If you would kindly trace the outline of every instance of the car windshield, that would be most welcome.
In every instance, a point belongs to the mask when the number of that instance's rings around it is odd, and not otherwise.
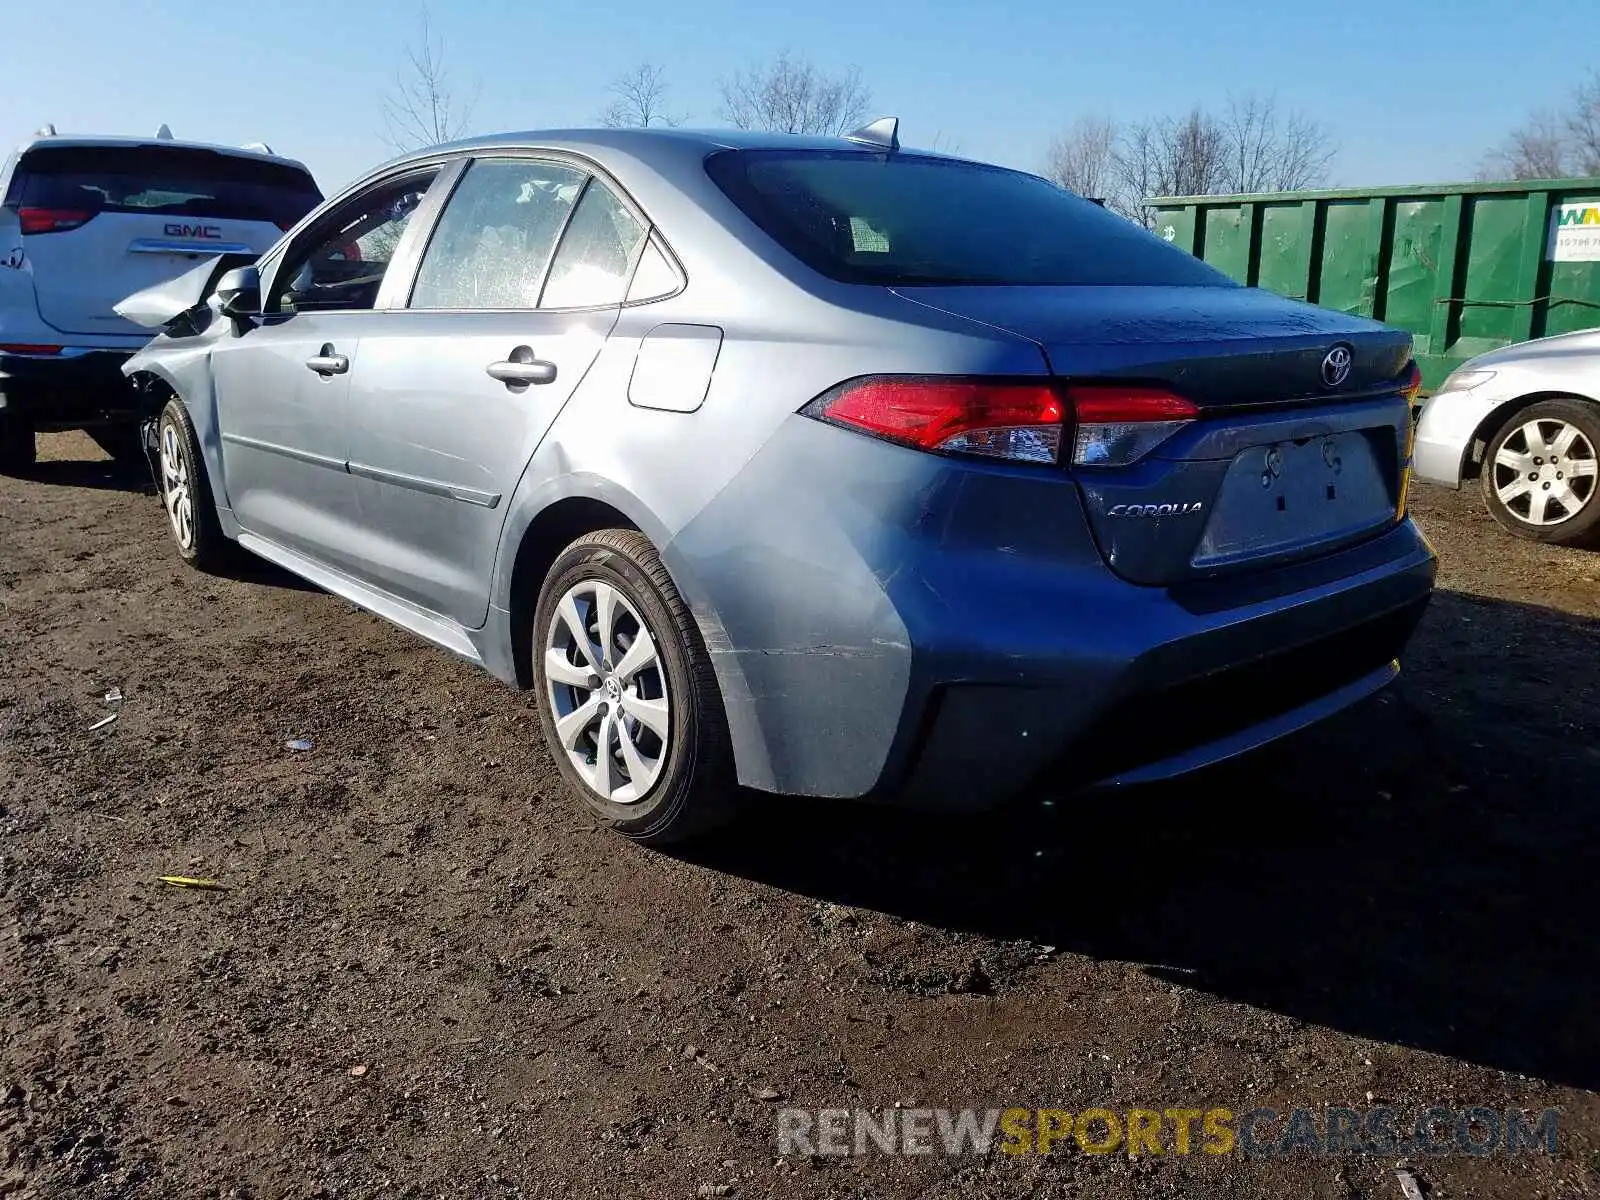
[[[705,166],[712,179],[750,218],[792,254],[825,275],[846,282],[891,285],[1144,285],[1235,286],[1226,276],[1129,221],[1043,179],[1022,172],[940,157],[901,153],[762,149],[722,151],[709,157]]]
[[[308,172],[288,164],[190,148],[103,147],[40,147],[28,152],[18,164],[9,204],[36,207],[266,221],[288,227],[323,199]]]

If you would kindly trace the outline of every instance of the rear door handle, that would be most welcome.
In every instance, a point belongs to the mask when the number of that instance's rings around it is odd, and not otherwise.
[[[512,388],[526,387],[531,384],[546,384],[554,382],[557,376],[557,367],[555,363],[535,358],[532,349],[524,344],[513,349],[507,359],[488,364],[485,369],[488,375]]]
[[[325,377],[347,372],[349,368],[349,360],[347,356],[336,353],[333,344],[324,344],[318,354],[306,359],[306,367]]]

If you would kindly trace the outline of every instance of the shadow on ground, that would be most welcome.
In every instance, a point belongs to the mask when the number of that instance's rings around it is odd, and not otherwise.
[[[1423,622],[1400,683],[1387,694],[1261,754],[1183,782],[1115,793],[1067,793],[1038,788],[1025,807],[979,819],[942,819],[848,805],[763,800],[737,829],[688,853],[708,866],[826,900],[1001,939],[1025,939],[1100,958],[1133,961],[1173,981],[1310,1022],[1588,1089],[1600,1088],[1600,1029],[1588,1017],[1600,979],[1600,945],[1590,921],[1600,908],[1600,709],[1592,690],[1600,671],[1598,624],[1538,608],[1441,592]]]
[[[51,486],[114,491],[141,492],[154,496],[156,492],[152,475],[147,465],[141,462],[124,463],[109,459],[91,460],[48,459],[39,461],[19,474],[21,478]]]

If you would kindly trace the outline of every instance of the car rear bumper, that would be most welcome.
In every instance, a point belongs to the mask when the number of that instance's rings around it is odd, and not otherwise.
[[[1049,769],[1081,784],[1157,779],[1222,760],[1329,715],[1386,683],[1433,587],[1436,557],[1409,519],[1357,545],[1306,561],[1168,588],[1131,585],[1108,571],[1090,535],[1075,488],[1053,472],[955,463],[796,419],[664,550],[664,558],[700,622],[721,685],[742,783],[780,793],[899,799],[940,808],[982,807],[1017,791]]]
[[[126,348],[63,347],[59,353],[46,355],[0,353],[0,410],[25,419],[39,428],[74,428],[89,424],[130,420],[135,416],[134,396],[120,368],[142,344],[132,339]]]

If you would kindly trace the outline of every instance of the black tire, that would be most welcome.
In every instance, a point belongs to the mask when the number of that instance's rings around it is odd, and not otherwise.
[[[545,740],[570,790],[598,822],[636,842],[657,845],[683,841],[725,822],[733,815],[737,790],[724,708],[711,662],[693,619],[650,541],[636,531],[610,528],[575,540],[556,558],[540,590],[531,631],[536,697]],[[550,644],[559,605],[572,589],[597,582],[614,588],[641,619],[655,644],[659,673],[644,673],[632,683],[635,698],[643,695],[648,675],[650,688],[663,687],[670,738],[665,743],[633,721],[632,746],[660,746],[658,774],[643,796],[623,804],[602,796],[581,773],[558,736],[553,691],[573,706],[582,698],[606,701],[604,686],[573,688],[547,679],[546,647]],[[638,636],[624,631],[613,634],[614,646],[602,652],[607,668],[616,666],[615,655]],[[598,754],[598,729],[585,736],[591,765]],[[619,740],[612,770],[627,776]],[[620,613],[615,629],[631,625],[634,614]]]
[[[36,461],[36,445],[35,432],[32,423],[0,412],[0,473],[11,474],[22,474],[31,469]]]
[[[1544,543],[1572,546],[1593,545],[1600,541],[1600,414],[1600,408],[1585,400],[1563,398],[1538,402],[1515,412],[1488,441],[1479,481],[1488,510],[1501,525],[1516,536]],[[1549,455],[1545,444],[1531,445],[1526,431],[1535,423],[1543,436],[1557,432],[1557,422],[1578,431],[1565,460]],[[1499,461],[1504,450],[1507,456],[1525,456],[1527,490],[1521,495],[1503,498],[1503,490],[1516,483],[1521,472]],[[1572,512],[1548,502],[1553,489],[1564,488],[1579,501]],[[1547,516],[1544,524],[1537,522],[1535,508]],[[1569,470],[1572,463],[1580,464],[1577,476]]]
[[[181,558],[197,570],[214,574],[224,574],[235,560],[236,547],[223,534],[214,504],[204,461],[193,426],[181,400],[173,397],[162,410],[157,427],[158,460],[156,473],[158,494],[162,502],[169,534]],[[187,523],[174,517],[174,503],[182,504],[182,496],[175,498],[169,491],[174,482],[161,456],[168,443],[169,435],[181,472],[189,503]],[[187,540],[179,530],[187,526]]]

